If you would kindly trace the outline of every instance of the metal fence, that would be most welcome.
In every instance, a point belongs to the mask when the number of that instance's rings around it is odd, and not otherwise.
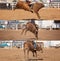
[[[2,1],[4,2],[0,1],[0,9],[14,9],[14,7],[15,7],[17,2],[13,2],[15,1],[11,2]]]
[[[56,8],[60,8],[60,2],[51,2],[50,4],[49,2],[49,7]]]
[[[8,2],[6,1],[2,1],[4,2],[0,1],[0,9],[12,9],[13,10],[17,3],[17,1]],[[47,2],[42,4],[46,5],[44,6],[48,8],[50,7],[51,8],[60,8],[60,2]]]

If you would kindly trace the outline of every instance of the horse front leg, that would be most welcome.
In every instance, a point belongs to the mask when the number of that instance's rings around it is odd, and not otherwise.
[[[26,29],[24,29],[23,28],[21,33],[22,35],[25,30]]]
[[[29,50],[27,50],[27,57],[29,60]]]
[[[26,28],[25,32],[25,36],[28,30]]]
[[[23,9],[29,11],[33,13],[33,11],[29,6],[26,2],[26,5],[24,2],[23,7]]]
[[[37,58],[37,52],[35,50],[35,54]]]

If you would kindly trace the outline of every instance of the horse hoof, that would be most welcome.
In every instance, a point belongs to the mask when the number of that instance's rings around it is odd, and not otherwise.
[[[31,10],[32,13],[35,11]]]
[[[32,11],[31,11],[32,13],[34,12]]]

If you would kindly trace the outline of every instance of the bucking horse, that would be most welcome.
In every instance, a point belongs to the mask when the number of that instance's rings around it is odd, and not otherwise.
[[[21,34],[23,34],[24,31],[26,35],[27,30],[28,31],[32,32],[35,36],[37,40],[38,38],[38,28],[39,28],[37,24],[34,23],[34,24],[30,22],[27,22],[26,25],[23,26]],[[33,20],[32,19],[32,21],[33,21]]]
[[[42,44],[44,43],[40,42],[38,45],[36,42],[36,50],[34,50],[34,46],[31,40],[29,40],[25,42],[24,45],[24,52],[25,58],[27,56],[29,59],[29,52],[31,51],[33,55],[33,57],[36,56],[37,58],[37,51],[41,51],[42,54],[43,52]],[[26,55],[26,54],[27,54],[28,55]]]
[[[25,1],[18,1],[16,5],[15,9],[18,8],[19,9],[23,9],[29,11],[33,13],[35,12],[38,18],[40,19],[40,16],[38,12],[40,9],[44,7],[44,5],[41,1],[41,3],[39,2],[35,2],[33,5],[32,2],[28,1],[24,2]]]

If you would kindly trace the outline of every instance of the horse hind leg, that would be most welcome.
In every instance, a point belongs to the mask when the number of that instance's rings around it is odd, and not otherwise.
[[[31,52],[33,53],[33,58],[35,56],[34,53],[35,52]]]
[[[27,57],[29,60],[29,48],[27,51]]]
[[[38,51],[34,50],[33,55],[33,57],[37,57],[37,52]],[[35,52],[35,56],[34,54]]]
[[[24,48],[24,58],[26,58],[26,51],[25,53],[26,50]]]
[[[36,39],[38,39],[38,32],[36,32],[35,35]]]
[[[38,35],[34,36],[37,38],[35,39],[38,39]]]

